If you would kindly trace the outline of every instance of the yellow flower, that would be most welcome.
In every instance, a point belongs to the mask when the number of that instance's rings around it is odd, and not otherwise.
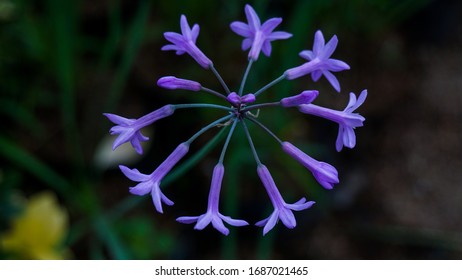
[[[66,211],[58,205],[56,198],[51,192],[43,192],[31,197],[24,211],[13,222],[11,230],[1,237],[0,243],[5,251],[13,253],[16,256],[27,259],[61,259],[65,258],[65,250],[60,247],[67,231],[68,225],[68,216]]]

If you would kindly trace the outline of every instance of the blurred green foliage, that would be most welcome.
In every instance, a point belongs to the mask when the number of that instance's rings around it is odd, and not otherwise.
[[[187,14],[190,21],[202,25],[198,43],[214,61],[222,75],[237,86],[245,67],[246,55],[239,51],[240,39],[228,29],[230,21],[244,19],[244,1],[124,1],[120,0],[106,1],[48,0],[42,1],[14,0],[0,0],[0,164],[0,231],[7,229],[20,209],[15,207],[14,198],[17,194],[29,195],[43,189],[52,189],[72,216],[66,247],[72,247],[77,258],[116,259],[172,258],[183,244],[174,242],[177,234],[143,214],[130,214],[140,203],[149,204],[144,198],[132,197],[127,194],[110,200],[112,189],[107,178],[116,174],[95,169],[91,161],[97,145],[106,133],[109,123],[100,116],[102,112],[122,112],[126,101],[133,97],[135,103],[154,88],[154,81],[162,75],[190,76],[216,84],[206,73],[199,72],[191,59],[185,56],[177,57],[170,53],[161,53],[159,49],[165,42],[161,32],[179,30],[179,14]],[[263,20],[277,15],[284,18],[283,29],[295,35],[292,39],[275,45],[272,57],[260,59],[251,72],[247,87],[249,91],[257,89],[278,76],[286,69],[298,63],[297,52],[310,47],[315,29],[322,28],[327,34],[342,33],[342,38],[352,36],[366,40],[380,35],[383,30],[398,24],[431,1],[365,0],[338,1],[332,0],[250,1]],[[315,181],[295,163],[284,158],[273,160],[281,156],[275,152],[274,145],[266,142],[265,133],[253,133],[263,160],[275,165],[275,177],[281,181],[288,174],[311,197],[319,201],[326,200],[325,192],[313,187]],[[226,163],[228,174],[246,174],[248,167],[253,170],[255,165],[248,157],[247,143],[239,131],[233,141]],[[263,122],[271,122],[271,128],[280,132],[283,139],[295,134],[302,123],[275,109],[274,114],[261,116]],[[246,179],[241,176],[226,176],[224,202],[226,213],[232,216],[239,212],[239,187]],[[172,173],[164,182],[164,187],[183,175],[208,154],[220,141],[216,138]],[[239,256],[238,238],[233,229],[230,237],[224,238],[218,257],[235,258]],[[277,231],[264,238],[259,237],[254,258],[271,258],[271,250]],[[194,123],[188,117],[174,123],[179,129],[203,125],[210,121],[214,113],[198,111]],[[279,98],[296,89],[297,83],[282,82],[267,95]],[[305,150],[330,156],[322,146],[297,143]],[[143,75],[143,67],[147,67],[151,80],[147,82]],[[194,97],[196,102],[209,101],[210,97]],[[132,90],[150,88],[138,94]],[[138,110],[139,115],[153,106]],[[96,82],[99,87],[89,87]],[[172,97],[172,102],[181,97]],[[132,86],[137,83],[144,86]]]

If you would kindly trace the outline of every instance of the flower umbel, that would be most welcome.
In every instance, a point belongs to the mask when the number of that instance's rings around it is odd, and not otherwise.
[[[205,69],[211,70],[221,85],[222,89],[211,89],[198,82],[172,76],[160,77],[157,83],[159,87],[171,90],[178,89],[211,94],[225,104],[169,104],[139,119],[129,119],[112,114],[104,114],[116,125],[110,129],[111,134],[118,134],[113,146],[114,149],[126,142],[130,142],[138,153],[142,153],[140,142],[149,140],[139,132],[144,127],[162,118],[172,115],[175,110],[197,108],[222,110],[222,116],[208,124],[178,146],[166,160],[150,174],[144,174],[135,169],[119,166],[124,175],[137,184],[129,189],[132,194],[139,195],[151,194],[154,206],[158,213],[163,213],[162,204],[173,205],[173,201],[166,197],[160,189],[161,182],[174,166],[188,153],[190,144],[207,131],[213,129],[228,133],[218,162],[213,170],[206,213],[196,216],[184,216],[177,218],[178,223],[195,224],[194,229],[201,230],[210,224],[222,234],[228,235],[230,231],[224,223],[238,227],[248,225],[246,221],[225,216],[219,212],[219,203],[225,167],[224,160],[227,149],[236,127],[240,125],[244,132],[257,166],[257,173],[262,182],[271,202],[274,211],[268,217],[255,224],[263,228],[263,236],[273,229],[279,220],[288,228],[294,228],[297,224],[293,211],[300,211],[311,207],[316,203],[303,198],[294,203],[286,203],[268,169],[260,160],[247,123],[251,122],[266,132],[281,145],[282,150],[309,170],[320,185],[326,189],[333,189],[334,185],[340,183],[337,169],[331,165],[313,158],[288,141],[283,141],[264,124],[258,120],[259,110],[268,107],[289,108],[296,107],[303,113],[322,117],[339,124],[339,131],[336,142],[336,148],[339,152],[343,146],[353,148],[357,142],[354,129],[363,125],[364,117],[354,112],[366,100],[367,90],[363,90],[359,97],[350,92],[350,102],[342,112],[312,104],[320,93],[315,89],[305,90],[298,94],[288,92],[286,97],[274,102],[258,102],[257,98],[264,92],[283,80],[291,80],[310,74],[314,82],[324,75],[336,91],[340,92],[340,83],[332,73],[349,69],[349,65],[342,61],[330,58],[337,46],[338,40],[335,34],[326,44],[321,30],[316,32],[312,50],[301,51],[299,55],[309,61],[302,65],[286,70],[278,77],[254,92],[244,94],[245,86],[252,64],[256,62],[261,51],[268,57],[271,53],[271,41],[292,37],[290,33],[273,30],[282,22],[282,18],[272,18],[261,24],[259,17],[250,5],[245,5],[245,12],[247,23],[236,21],[231,23],[231,29],[239,35],[243,36],[242,50],[249,49],[247,66],[238,89],[231,90],[215,68],[211,60],[197,47],[196,42],[199,32],[199,26],[195,23],[191,29],[184,14],[180,18],[181,33],[167,32],[163,34],[170,43],[161,50],[173,50],[179,55],[187,53]]]

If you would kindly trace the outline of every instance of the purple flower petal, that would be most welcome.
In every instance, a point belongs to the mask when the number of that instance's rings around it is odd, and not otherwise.
[[[200,28],[198,24],[194,24],[194,25],[191,32],[191,38],[193,43],[196,43],[200,30]]]
[[[212,219],[212,223],[213,227],[223,234],[223,235],[227,236],[229,233],[229,229],[225,227],[224,223],[223,222],[219,216],[213,216]]]
[[[212,220],[212,215],[208,213],[207,214],[201,215],[198,220],[196,225],[195,225],[194,229],[199,230],[201,230],[205,228]]]
[[[253,35],[249,28],[249,26],[242,22],[236,21],[230,24],[230,28],[237,34],[244,37],[249,37]]]
[[[295,211],[301,211],[309,208],[316,203],[313,201],[309,201],[307,202],[301,203],[297,202],[293,204],[287,205],[287,208],[291,209]],[[304,198],[300,200],[306,201],[306,199]]]
[[[320,59],[324,60],[329,58],[332,55],[336,48],[338,43],[338,40],[336,35],[334,35],[324,47],[321,54],[319,55]]]
[[[301,52],[300,51],[299,56],[300,56],[305,59],[308,60],[313,60],[315,57],[314,53],[312,51],[308,50],[305,50]]]
[[[342,150],[343,146],[343,141],[344,127],[343,125],[339,125],[338,134],[336,140],[336,149],[339,153]]]
[[[112,122],[119,125],[128,125],[132,124],[135,120],[136,119],[129,119],[113,114],[107,113],[102,114],[104,115]]]
[[[282,18],[272,18],[268,20],[261,26],[261,31],[264,33],[270,33],[282,22]]]
[[[245,7],[245,12],[249,25],[250,29],[254,32],[259,29],[260,29],[261,25],[260,19],[259,18],[255,11],[251,6],[247,4]]]
[[[349,148],[353,148],[356,144],[356,137],[353,128],[349,127],[345,127],[345,129],[343,135],[343,142],[345,146]]]
[[[278,213],[279,212],[275,210],[270,216],[267,220],[263,230],[263,235],[265,235],[272,229],[273,229],[277,222],[279,217]]]
[[[191,30],[188,23],[185,15],[181,15],[180,22],[180,26],[183,37],[189,41],[192,41],[192,35]]]
[[[166,39],[178,47],[178,48],[183,49],[187,46],[184,36],[183,36],[180,34],[173,32],[165,32],[164,35],[165,39]]]
[[[345,70],[349,70],[350,68],[350,66],[346,63],[342,61],[335,59],[328,59],[327,64],[328,62],[329,67],[329,71],[337,72]]]
[[[311,78],[312,76],[313,81],[315,81],[315,82],[319,80],[322,75],[323,72],[319,70],[315,70],[317,71],[313,71],[311,74]]]
[[[172,50],[177,52],[176,53],[177,55],[181,55],[185,53],[185,50],[183,48],[177,47],[179,46],[168,44],[170,45],[166,45],[161,48],[161,50],[166,51]]]
[[[350,93],[350,101],[345,110],[345,112],[352,112],[362,105],[364,102],[367,96],[367,90],[363,90],[360,95],[358,99],[356,101],[356,97],[354,93]],[[355,104],[350,104],[353,103]]]
[[[229,216],[225,216],[221,214],[219,214],[219,217],[224,221],[230,225],[239,227],[240,226],[246,226],[249,224],[245,220],[233,219]]]
[[[331,72],[324,70],[322,73],[330,83],[337,92],[340,92],[340,85],[338,80],[337,79]]]
[[[252,40],[248,38],[244,39],[242,42],[242,47],[241,45],[242,50],[246,50],[250,48],[252,45]]]
[[[152,183],[149,181],[144,181],[146,182],[142,182],[133,187],[130,187],[129,190],[130,193],[135,195],[142,196],[147,194],[151,192],[152,188]]]
[[[313,52],[318,58],[322,52],[325,45],[325,42],[324,37],[321,31],[319,30],[315,33],[315,37],[313,45]]]
[[[270,41],[285,39],[292,37],[292,34],[287,32],[279,31],[275,31],[277,32],[272,32],[271,34],[267,35],[267,39]]]
[[[184,224],[189,224],[197,222],[197,221],[199,217],[200,216],[182,216],[184,217],[180,217],[176,219],[176,221]]]
[[[272,48],[271,44],[269,40],[268,40],[264,41],[264,42],[262,46],[262,50],[265,56],[269,57],[271,53],[272,49]]]

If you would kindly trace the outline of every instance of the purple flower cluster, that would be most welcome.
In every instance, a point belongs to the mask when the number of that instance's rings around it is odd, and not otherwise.
[[[362,126],[365,118],[354,111],[366,100],[367,90],[363,90],[358,98],[351,92],[349,103],[343,111],[334,110],[313,104],[319,94],[318,90],[307,90],[271,103],[255,103],[259,95],[282,80],[292,80],[310,74],[315,83],[323,75],[336,91],[340,92],[340,85],[333,73],[349,69],[345,62],[330,58],[337,47],[338,40],[335,35],[326,43],[321,30],[315,33],[313,49],[300,52],[300,56],[309,61],[301,65],[287,70],[282,75],[255,92],[243,94],[247,78],[252,64],[258,60],[260,52],[270,57],[272,40],[289,39],[292,35],[286,32],[273,30],[282,22],[282,18],[272,18],[262,24],[257,14],[250,5],[246,5],[245,12],[248,23],[237,21],[230,24],[231,30],[243,37],[242,47],[244,51],[250,49],[248,53],[248,64],[238,91],[231,91],[214,66],[212,61],[195,45],[199,34],[199,26],[195,23],[191,29],[185,16],[182,14],[180,21],[181,33],[169,32],[164,33],[165,38],[172,44],[165,45],[162,50],[173,50],[179,55],[187,53],[203,68],[211,71],[222,85],[224,92],[207,88],[195,81],[169,76],[161,77],[156,84],[160,87],[171,90],[177,89],[208,93],[222,99],[225,105],[211,104],[172,104],[166,105],[138,119],[130,119],[111,114],[103,114],[116,125],[111,128],[110,133],[118,135],[113,144],[113,150],[128,141],[140,155],[143,151],[140,142],[149,140],[141,133],[141,129],[161,119],[172,115],[177,109],[198,108],[210,108],[222,110],[224,115],[206,126],[178,146],[163,163],[158,166],[150,175],[143,174],[136,169],[120,166],[122,173],[129,179],[137,184],[130,188],[130,193],[141,196],[150,193],[156,210],[163,214],[162,204],[172,206],[173,202],[162,193],[160,186],[163,179],[178,162],[188,153],[190,144],[207,130],[218,126],[222,129],[229,129],[220,157],[213,171],[206,213],[196,216],[177,217],[178,222],[188,224],[195,223],[194,229],[201,230],[210,224],[224,235],[228,235],[229,231],[224,222],[232,226],[247,226],[248,222],[221,214],[219,210],[220,191],[225,172],[224,159],[228,146],[237,125],[241,124],[256,162],[257,173],[268,195],[274,210],[268,217],[254,224],[262,227],[264,235],[272,229],[279,220],[288,228],[295,228],[296,221],[293,211],[299,211],[310,208],[315,202],[302,198],[294,203],[286,203],[268,169],[259,158],[247,125],[248,121],[254,123],[265,131],[280,144],[283,151],[309,170],[318,183],[326,189],[333,189],[334,185],[339,183],[338,172],[332,165],[315,159],[308,155],[291,143],[281,140],[267,127],[259,121],[253,112],[262,108],[271,106],[284,108],[295,107],[302,113],[317,116],[335,122],[340,126],[335,146],[338,152],[344,147],[353,148],[356,144],[355,128]]]

